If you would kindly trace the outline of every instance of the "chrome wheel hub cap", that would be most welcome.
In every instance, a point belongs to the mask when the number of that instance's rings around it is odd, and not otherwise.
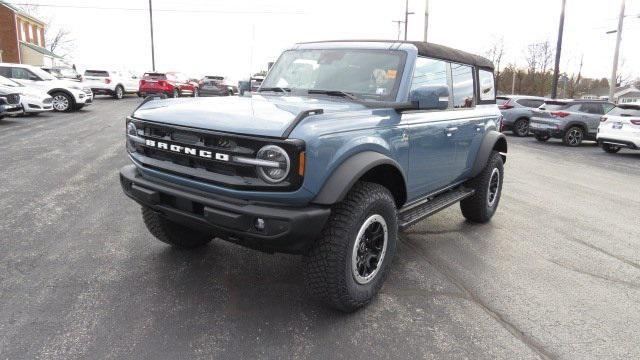
[[[378,273],[383,262],[387,247],[388,239],[388,230],[386,222],[382,216],[376,214],[371,216],[364,222],[360,228],[355,242],[353,247],[351,264],[352,274],[357,283],[361,284],[365,284],[371,281]]]
[[[571,145],[575,145],[579,144],[582,138],[582,134],[581,131],[574,129],[570,131],[568,136],[569,142]]]
[[[65,111],[69,106],[69,102],[67,98],[61,95],[55,95],[52,101],[53,105],[53,106],[56,110],[61,111]]]

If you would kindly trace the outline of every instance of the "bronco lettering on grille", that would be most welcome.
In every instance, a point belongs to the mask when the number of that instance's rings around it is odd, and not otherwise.
[[[214,153],[210,151],[198,149],[190,147],[167,143],[153,140],[145,139],[145,145],[151,147],[155,148],[183,154],[195,156],[208,159],[212,159],[213,158],[220,161],[229,161],[229,155],[221,153]]]

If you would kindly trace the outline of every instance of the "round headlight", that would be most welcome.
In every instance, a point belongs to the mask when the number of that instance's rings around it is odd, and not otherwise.
[[[136,127],[133,122],[129,122],[127,126],[127,134],[133,136],[137,136],[137,131]]]
[[[268,145],[263,147],[258,151],[257,156],[258,159],[273,162],[275,166],[257,166],[258,173],[262,179],[270,183],[278,183],[286,178],[290,169],[290,160],[288,155],[284,149],[274,145]]]

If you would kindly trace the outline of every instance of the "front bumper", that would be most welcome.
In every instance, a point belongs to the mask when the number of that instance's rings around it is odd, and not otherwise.
[[[53,110],[53,106],[50,98],[46,99],[28,98],[23,97],[21,103],[23,109],[25,113],[37,113],[51,111]]]
[[[121,185],[125,194],[137,202],[158,212],[170,220],[183,225],[213,234],[218,237],[245,246],[263,251],[299,254],[305,253],[321,233],[330,213],[330,208],[321,206],[287,207],[279,205],[256,203],[218,196],[162,181],[152,181],[141,176],[134,165],[128,165],[121,169],[120,174]],[[265,226],[261,231],[255,227],[261,218]]]
[[[88,88],[85,90],[75,91],[73,94],[76,104],[83,105],[89,105],[93,103],[93,92],[89,89]]]
[[[8,104],[6,105],[0,105],[1,106],[3,107],[3,111],[1,111],[2,116],[9,116],[21,114],[23,111],[23,109],[21,105]]]

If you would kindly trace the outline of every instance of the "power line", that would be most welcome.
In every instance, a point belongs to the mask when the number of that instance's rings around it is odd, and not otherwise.
[[[192,10],[186,9],[154,9],[154,12],[190,13],[208,13],[231,14],[287,14],[294,15],[307,14],[302,11],[271,11],[267,10],[263,11],[237,11],[215,10],[196,9]],[[148,8],[109,7],[92,6],[74,5],[49,4],[27,3],[12,3],[7,2],[7,4],[17,6],[33,6],[38,7],[61,8],[65,8],[89,10],[111,10],[134,11],[148,11]]]

